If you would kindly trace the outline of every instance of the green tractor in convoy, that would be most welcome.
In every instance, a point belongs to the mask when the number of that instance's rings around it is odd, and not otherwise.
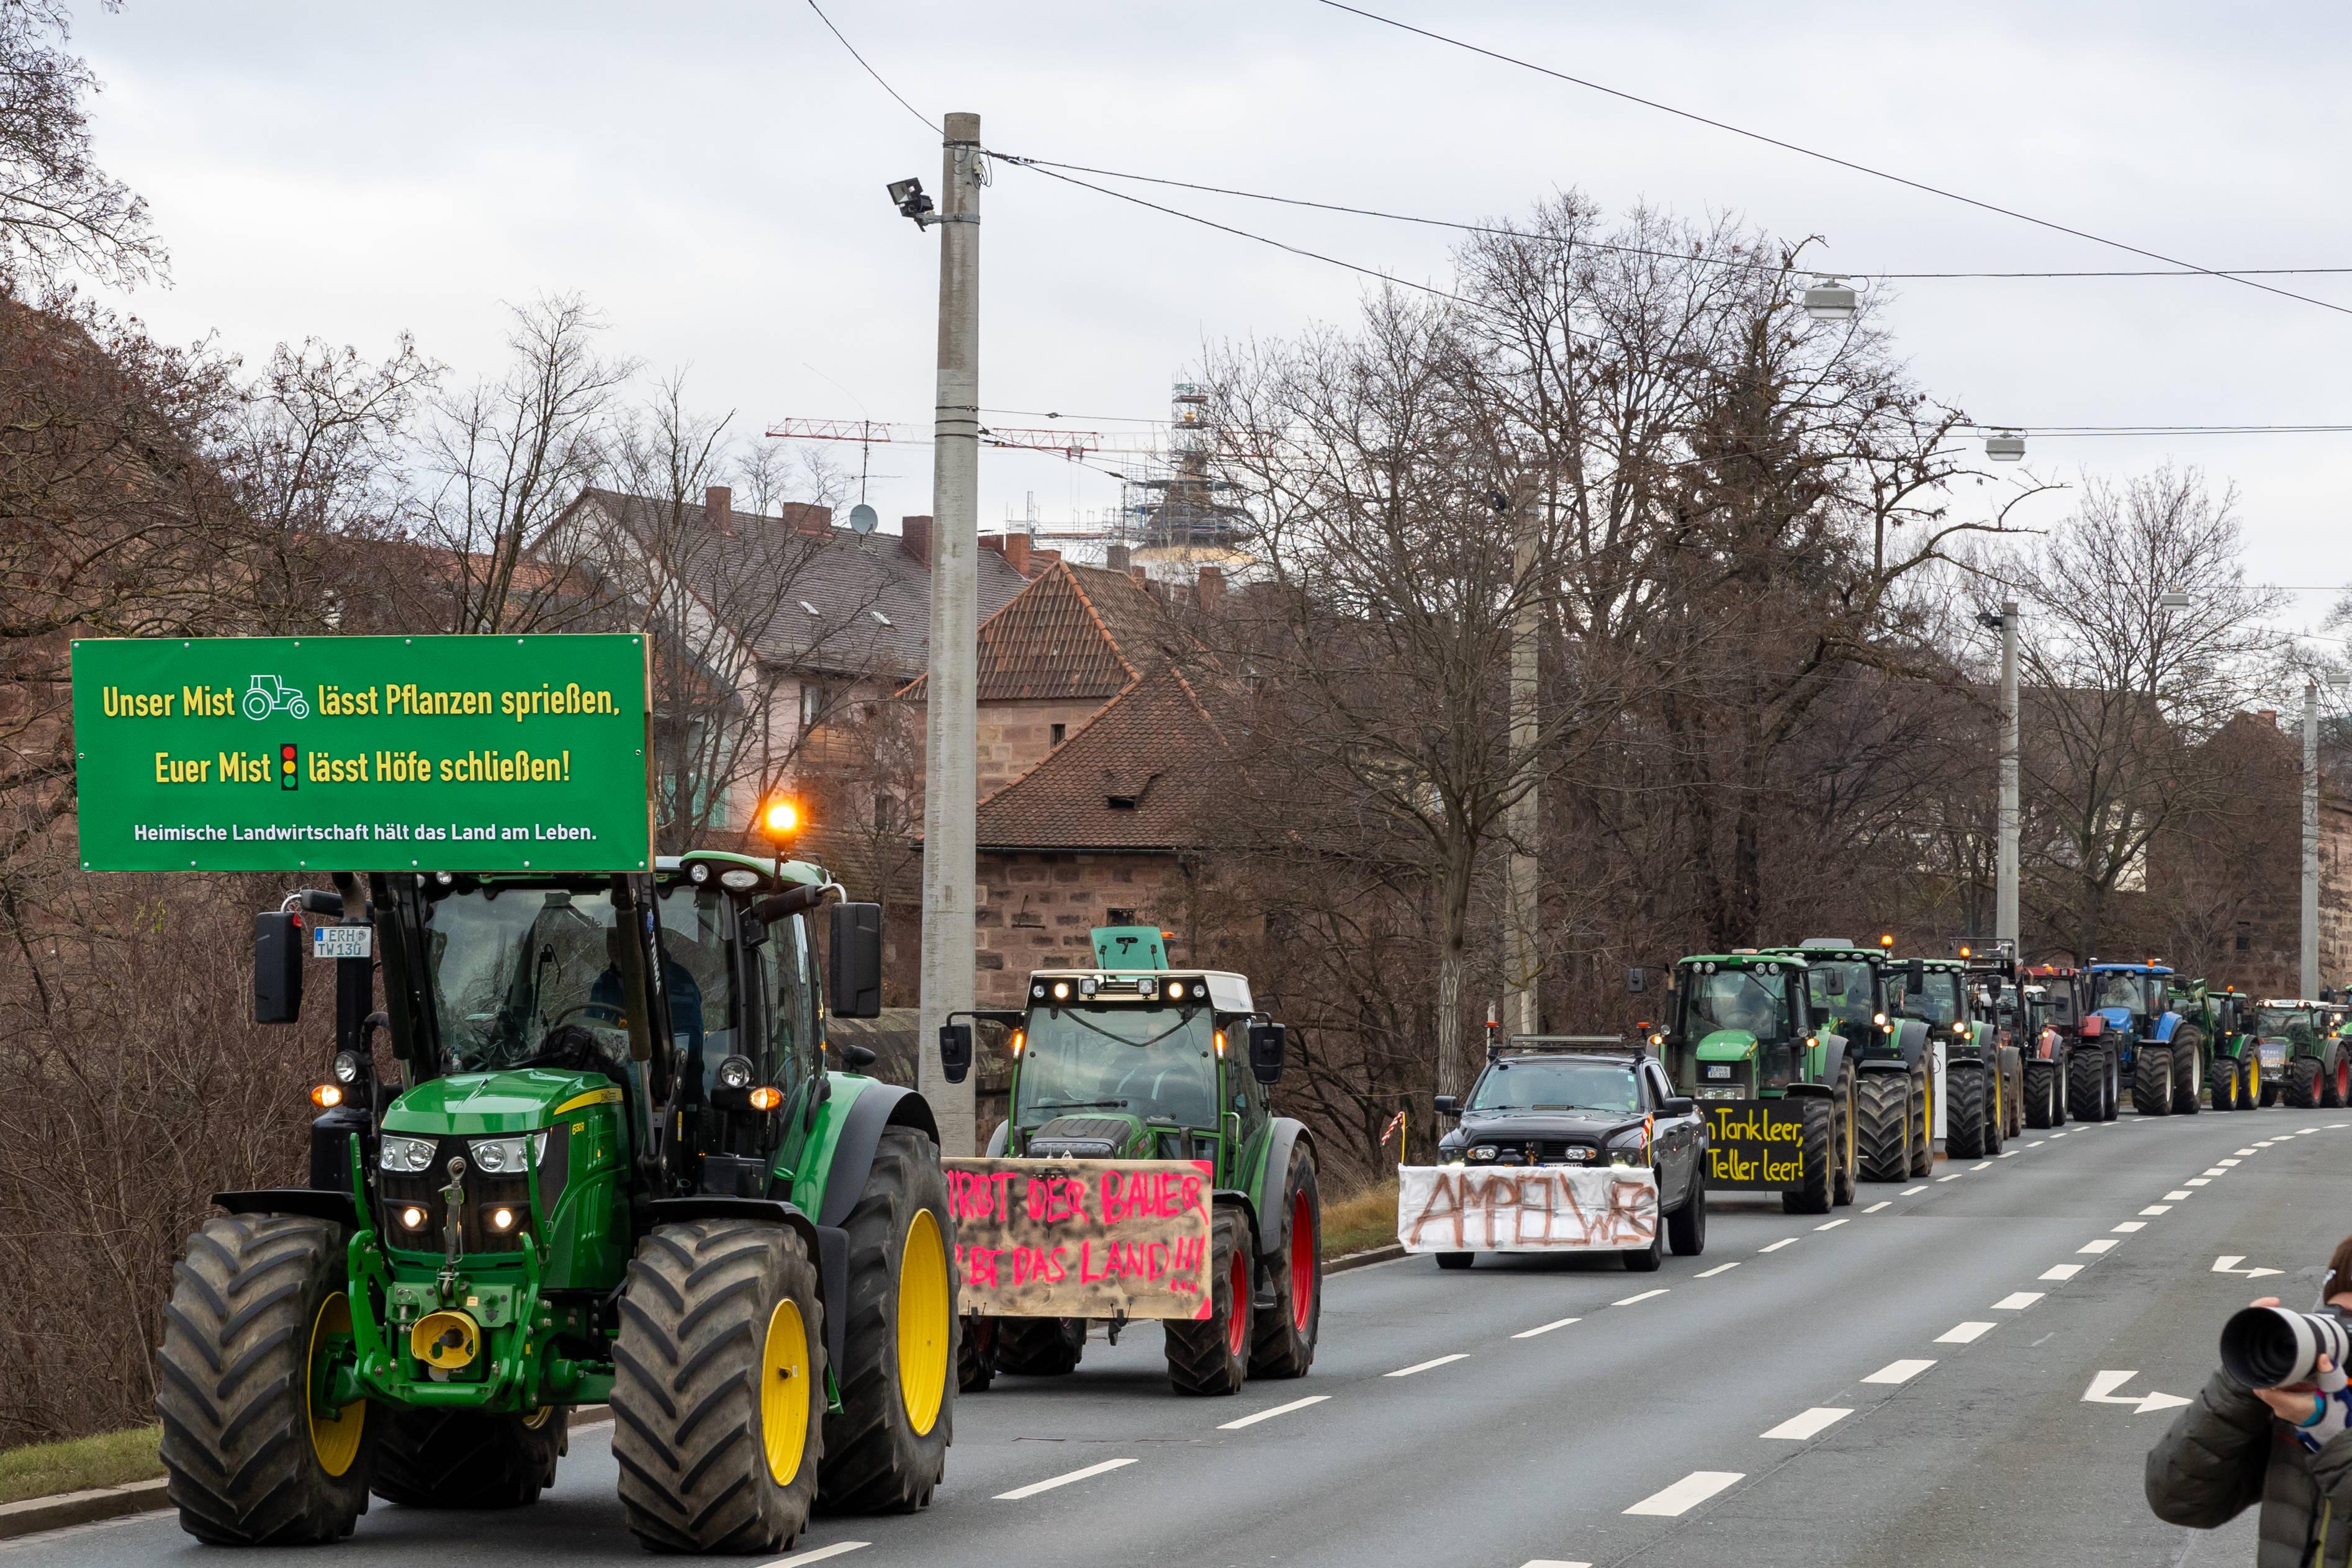
[[[2352,1103],[2352,1042],[2329,1030],[2330,1008],[2324,1003],[2303,999],[2265,999],[2255,1008],[2252,1026],[2263,1071],[2266,1105],[2278,1097],[2295,1109],[2340,1108]]]
[[[1171,968],[1158,928],[1134,925],[1093,930],[1096,967],[1034,972],[1021,1010],[979,1010],[969,1016],[1011,1029],[1012,1064],[1007,1118],[993,1132],[986,1158],[993,1165],[1046,1177],[1065,1160],[1180,1162],[1205,1168],[1212,1202],[1207,1258],[1211,1310],[1202,1318],[1164,1320],[1165,1361],[1171,1387],[1183,1394],[1234,1394],[1248,1379],[1305,1376],[1314,1361],[1321,1308],[1320,1205],[1314,1140],[1300,1121],[1272,1114],[1268,1093],[1285,1066],[1286,1029],[1256,1007],[1247,977],[1231,972]],[[965,1318],[959,1380],[964,1389],[985,1389],[996,1373],[1047,1377],[1073,1373],[1083,1356],[1090,1319],[1001,1310]],[[950,1019],[940,1030],[942,1060],[959,1068],[971,1061],[972,1024]],[[1128,1319],[1106,1318],[1113,1343]]]
[[[337,958],[337,1050],[311,1132],[307,1186],[215,1194],[221,1210],[192,1237],[163,1319],[156,1398],[170,1496],[191,1535],[224,1546],[331,1541],[350,1533],[372,1494],[413,1508],[475,1509],[530,1504],[553,1478],[572,1406],[610,1401],[624,1519],[653,1551],[773,1552],[788,1547],[813,1510],[906,1511],[927,1506],[945,1470],[958,1346],[952,1236],[933,1116],[921,1098],[857,1073],[824,1065],[824,1018],[878,1011],[879,907],[832,902],[828,986],[819,986],[808,917],[841,889],[809,864],[697,852],[633,875],[348,875],[257,918],[257,1020],[296,1021],[307,941]],[[373,1036],[386,1035],[393,1068],[380,1079]]]
[[[1911,958],[1894,969],[1891,1001],[1895,1014],[1924,1025],[1931,1047],[1940,1047],[1944,1064],[1946,1149],[1955,1158],[1980,1158],[2000,1154],[2011,1122],[2012,1086],[2022,1080],[2022,1055],[2016,1045],[2004,1040],[1989,1016],[1979,1016],[1985,1001],[1984,988],[1972,983],[1968,960]]]
[[[1846,1039],[1831,1031],[1836,1014],[1813,1001],[1808,954],[1747,950],[1685,957],[1675,964],[1671,984],[1676,996],[1670,1024],[1652,1037],[1680,1094],[1692,1097],[1709,1119],[1710,1188],[1759,1185],[1779,1190],[1787,1213],[1821,1214],[1853,1200],[1857,1173],[1854,1066]],[[1759,1162],[1762,1175],[1753,1182],[1734,1178],[1740,1146],[1749,1133],[1794,1144],[1792,1162]]]
[[[2258,1042],[2251,1028],[2254,999],[2231,987],[2210,989],[2202,979],[2176,983],[2170,999],[2171,1008],[2198,1028],[2210,1054],[2206,1077],[2210,1107],[2217,1111],[2251,1110],[2262,1103],[2263,1076]]]
[[[1816,1013],[1829,1015],[1828,1027],[1844,1041],[1845,1057],[1855,1073],[1853,1118],[1859,1179],[1891,1183],[1930,1174],[1933,1163],[1933,1079],[1926,1026],[1920,1020],[1902,1018],[1889,1002],[1888,957],[1883,950],[1858,946],[1843,938],[1808,938],[1799,947],[1768,950],[1806,963],[1809,998]]]

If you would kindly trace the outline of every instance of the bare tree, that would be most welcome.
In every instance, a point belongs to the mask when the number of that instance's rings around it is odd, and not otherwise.
[[[127,284],[164,275],[169,265],[164,247],[152,230],[145,201],[100,170],[94,158],[84,100],[100,89],[86,60],[68,50],[71,9],[61,0],[0,0],[0,272],[13,291],[41,291],[75,270],[106,282]]]

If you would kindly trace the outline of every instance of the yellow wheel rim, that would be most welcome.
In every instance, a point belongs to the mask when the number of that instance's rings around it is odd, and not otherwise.
[[[773,1309],[764,1339],[761,1373],[760,1418],[765,1458],[772,1479],[778,1486],[788,1486],[799,1473],[803,1461],[812,1394],[809,1345],[805,1325],[797,1304],[788,1297]]]
[[[940,1230],[930,1210],[918,1209],[906,1235],[898,1273],[898,1351],[900,1397],[914,1432],[926,1436],[935,1425],[945,1397],[952,1313],[946,1254]]]
[[[362,1438],[366,1400],[356,1400],[331,1412],[323,1412],[315,1405],[315,1373],[322,1335],[351,1333],[352,1322],[348,1297],[340,1290],[326,1297],[314,1321],[305,1368],[306,1406],[310,1441],[316,1458],[327,1475],[339,1478],[348,1471],[357,1458]]]

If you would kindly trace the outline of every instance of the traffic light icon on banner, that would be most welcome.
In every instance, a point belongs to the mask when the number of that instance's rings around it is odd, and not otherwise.
[[[278,748],[278,772],[281,790],[293,791],[299,787],[299,747],[291,742],[280,744]]]

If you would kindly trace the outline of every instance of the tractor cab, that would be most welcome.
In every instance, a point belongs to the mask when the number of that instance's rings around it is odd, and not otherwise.
[[[1856,946],[1842,938],[1808,938],[1797,947],[1766,950],[1777,955],[1799,961],[1805,965],[1807,999],[1816,1016],[1826,1015],[1825,1029],[1845,1040],[1848,1056],[1857,1061],[1900,1058],[1899,1027],[1887,1004],[1886,954],[1882,950]]]
[[[2084,970],[2086,1034],[2115,1030],[2139,1041],[2158,1037],[2160,1020],[2168,1010],[2168,991],[2173,970],[2161,964],[2093,963]],[[2094,1016],[2101,1021],[2097,1026],[2090,1022]]]
[[[1705,1100],[1773,1098],[1785,1094],[1791,1081],[1819,1079],[1822,1037],[1832,1015],[1813,1012],[1808,962],[1781,952],[1750,952],[1686,957],[1677,963],[1675,1025],[1661,1040],[1679,1092]]]

